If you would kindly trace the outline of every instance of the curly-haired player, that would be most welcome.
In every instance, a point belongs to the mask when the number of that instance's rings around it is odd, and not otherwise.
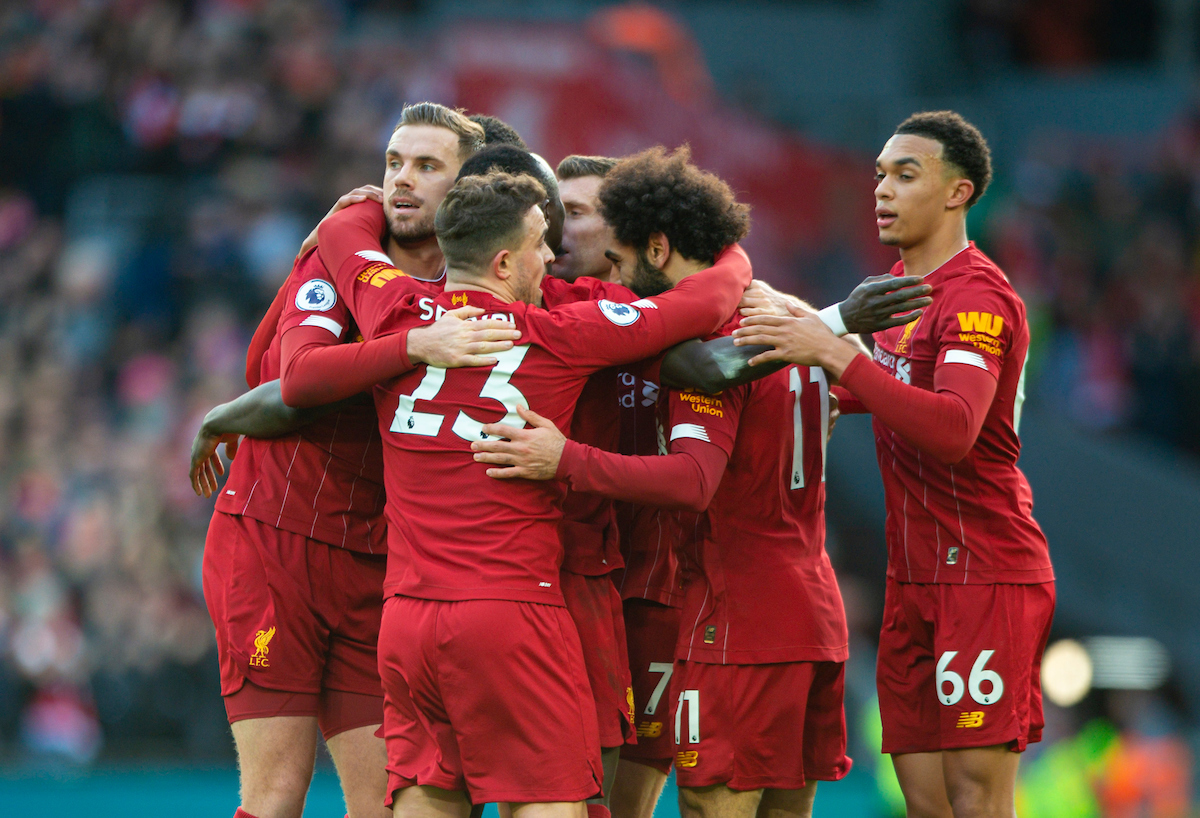
[[[877,159],[876,218],[881,243],[898,247],[901,258],[892,275],[921,275],[933,289],[933,305],[919,320],[875,334],[874,362],[835,337],[819,322],[804,318],[754,317],[735,333],[739,343],[773,345],[776,349],[757,358],[820,366],[840,381],[841,412],[872,412],[887,507],[888,581],[877,668],[884,751],[892,754],[910,817],[1012,816],[1019,752],[1042,737],[1040,662],[1055,604],[1054,578],[1045,537],[1032,516],[1032,491],[1017,466],[1024,366],[1030,338],[1024,305],[1001,270],[967,239],[966,212],[983,194],[991,178],[989,148],[979,131],[955,112],[939,111],[914,114],[899,126]]]
[[[652,148],[620,161],[608,174],[599,191],[600,212],[614,231],[617,245],[605,255],[618,267],[622,282],[644,297],[658,294],[670,288],[674,280],[667,268],[668,262],[681,269],[698,265],[709,266],[722,249],[741,240],[749,231],[749,206],[738,202],[727,184],[717,177],[704,172],[690,162],[690,149],[684,146],[669,154],[661,147]]]

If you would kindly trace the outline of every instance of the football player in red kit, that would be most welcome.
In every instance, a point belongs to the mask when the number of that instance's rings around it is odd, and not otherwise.
[[[494,367],[451,370],[423,366],[375,389],[384,445],[390,563],[380,644],[380,662],[387,699],[385,729],[389,752],[389,793],[395,805],[421,814],[444,810],[466,815],[470,800],[509,802],[515,810],[580,815],[583,801],[600,791],[600,766],[595,717],[576,631],[562,606],[558,569],[563,551],[557,528],[561,490],[534,483],[519,487],[497,484],[471,463],[469,444],[483,435],[482,422],[500,416],[512,425],[525,404],[540,408],[564,428],[590,371],[648,355],[722,321],[750,279],[748,265],[703,265],[671,292],[633,304],[585,301],[545,310],[527,305],[540,298],[539,282],[552,255],[545,246],[544,189],[533,179],[499,174],[460,179],[439,210],[437,227],[448,270],[447,291],[431,298],[396,271],[377,270],[363,280],[356,259],[340,266],[333,276],[368,339],[409,331],[464,303],[512,318],[523,337]],[[366,307],[376,276],[390,292],[410,291],[384,312]],[[340,384],[348,375],[335,369],[305,378]],[[447,497],[470,498],[447,506]]]
[[[876,217],[881,242],[899,247],[901,258],[892,275],[923,275],[935,301],[919,320],[875,335],[874,363],[813,318],[748,317],[735,341],[777,347],[755,358],[822,367],[840,383],[841,412],[872,412],[887,506],[888,582],[877,669],[884,752],[891,752],[910,816],[1012,816],[1019,752],[1040,739],[1043,724],[1039,668],[1054,608],[1053,572],[1044,535],[1033,518],[1031,488],[1017,467],[1024,366],[1030,338],[1024,305],[1000,269],[967,239],[965,214],[984,192],[991,176],[989,149],[979,131],[952,111],[915,114],[900,125],[877,159]]]
[[[793,367],[711,397],[694,392],[672,392],[668,404],[668,456],[625,457],[556,436],[562,454],[544,471],[511,465],[527,434],[496,424],[484,429],[509,441],[477,442],[478,460],[510,466],[489,472],[495,477],[561,478],[573,489],[655,507],[703,513],[682,550],[683,619],[657,669],[658,682],[643,711],[657,714],[675,740],[675,761],[683,811],[689,815],[750,816],[761,810],[810,815],[816,780],[837,780],[849,770],[841,687],[848,639],[839,591],[824,545],[824,453],[829,421],[829,390],[821,370]],[[608,255],[639,294],[652,294],[670,283],[677,265],[704,250],[711,229],[734,205],[728,188],[675,157],[651,150],[611,170],[600,192],[602,211],[617,235]],[[685,208],[689,219],[679,219],[675,210]],[[655,193],[670,190],[670,197],[661,201]]]
[[[270,440],[247,439],[219,496],[204,553],[205,596],[217,631],[223,693],[238,749],[242,783],[242,816],[299,816],[313,769],[318,725],[325,736],[340,774],[350,816],[378,815],[386,782],[384,745],[374,734],[382,719],[382,696],[375,652],[380,617],[385,553],[381,446],[370,404],[342,406],[290,434]],[[413,261],[416,270],[429,255],[420,245],[432,243],[432,213],[455,177],[461,159],[482,141],[482,129],[442,106],[423,105],[407,109],[391,146],[384,185],[393,197],[417,199],[429,212],[425,219],[417,206],[389,214],[390,250]],[[311,250],[299,258],[279,301],[294,307],[292,321],[266,322],[257,335],[270,345],[247,365],[251,385],[278,395],[282,336],[288,329],[313,336],[312,342],[340,346],[354,365],[374,365],[383,376],[399,370],[395,353],[344,342],[356,334],[345,306],[337,297],[317,254]],[[482,333],[459,319],[479,311],[461,311],[406,338],[411,358],[449,365],[484,362],[462,352],[489,348]],[[199,494],[215,490],[214,459],[201,453],[192,480]],[[433,154],[444,165],[444,183],[419,165]],[[232,422],[221,406],[215,412],[221,422]],[[301,412],[292,418],[298,424],[313,417]],[[434,349],[450,350],[451,356],[434,357]],[[215,450],[216,437],[200,434]]]

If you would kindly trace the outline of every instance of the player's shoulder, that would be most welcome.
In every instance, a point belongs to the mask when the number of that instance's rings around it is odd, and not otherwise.
[[[936,288],[944,301],[955,303],[964,299],[978,301],[1024,313],[1024,304],[1001,267],[972,243],[954,274],[944,279]],[[935,300],[940,296],[935,291]]]

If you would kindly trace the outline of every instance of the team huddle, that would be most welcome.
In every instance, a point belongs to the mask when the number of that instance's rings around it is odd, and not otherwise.
[[[881,242],[899,247],[901,262],[822,311],[758,281],[739,242],[750,232],[750,213],[723,181],[692,164],[687,150],[652,149],[622,159],[570,155],[553,170],[502,121],[423,102],[405,108],[386,149],[383,188],[366,186],[342,197],[309,238],[249,345],[246,394],[209,412],[193,446],[192,487],[217,499],[203,558],[204,595],[216,629],[222,693],[238,750],[242,789],[237,818],[299,818],[322,733],[338,771],[350,818],[380,814],[464,818],[491,801],[528,818],[649,818],[673,766],[685,817],[811,816],[818,781],[837,781],[850,771],[842,695],[849,640],[841,595],[825,546],[826,449],[838,414],[872,413],[887,507],[888,581],[877,673],[884,738],[912,816],[1011,816],[1019,752],[1042,735],[1039,667],[1054,607],[1054,577],[1027,483],[1016,466],[1028,329],[1023,304],[997,266],[966,239],[965,214],[991,181],[989,150],[979,131],[953,112],[918,113],[902,123],[877,159],[876,216]],[[233,462],[219,486],[221,442]]]

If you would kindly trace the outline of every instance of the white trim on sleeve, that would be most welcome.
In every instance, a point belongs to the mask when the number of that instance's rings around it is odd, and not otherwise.
[[[838,337],[842,337],[849,334],[840,312],[840,302],[826,307],[822,309],[818,312],[818,316],[825,325]]]
[[[356,251],[355,255],[368,261],[372,261],[382,263],[390,267],[394,267],[392,260],[385,254],[379,251],[371,250]]]
[[[670,441],[682,438],[696,439],[706,442],[711,442],[706,430],[704,427],[698,424],[682,423],[672,427],[670,437]]]
[[[319,315],[309,315],[299,324],[302,326],[315,326],[323,328],[332,333],[336,338],[340,339],[344,331],[344,327],[334,320],[325,316]]]
[[[977,367],[986,371],[990,371],[981,353],[966,350],[956,349],[951,349],[946,352],[944,359],[944,363],[959,363]]]

